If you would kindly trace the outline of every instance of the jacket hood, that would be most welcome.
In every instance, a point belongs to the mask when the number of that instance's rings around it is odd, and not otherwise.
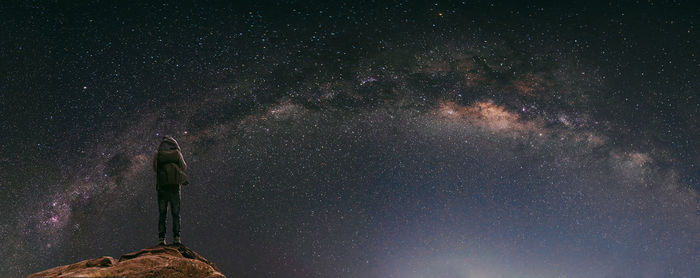
[[[178,143],[172,136],[167,135],[165,136],[164,136],[161,143],[159,147],[159,150],[169,150],[174,149],[181,150],[181,149]]]

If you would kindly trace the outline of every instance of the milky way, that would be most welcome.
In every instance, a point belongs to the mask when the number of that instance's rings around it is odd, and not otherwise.
[[[173,135],[181,144],[192,183],[183,189],[182,232],[184,244],[216,263],[227,277],[690,277],[700,272],[700,223],[697,116],[700,109],[697,93],[697,7],[645,3],[632,6],[583,7],[564,9],[546,6],[485,3],[414,3],[371,4],[280,3],[275,5],[127,5],[100,3],[28,5],[1,8],[4,25],[11,31],[1,39],[4,80],[0,97],[3,137],[0,162],[1,213],[0,222],[0,276],[22,276],[54,266],[101,256],[116,256],[156,244],[157,214],[154,178],[149,161],[163,135]]]

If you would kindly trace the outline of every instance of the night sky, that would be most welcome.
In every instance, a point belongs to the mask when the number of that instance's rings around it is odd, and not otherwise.
[[[323,1],[283,1],[265,4],[235,4],[219,2],[127,4],[123,1],[2,1],[0,11],[0,277],[19,277],[55,266],[102,256],[117,256],[157,244],[157,210],[155,180],[150,161],[163,135],[173,135],[182,147],[191,183],[182,190],[182,242],[219,266],[227,277],[694,277],[700,273],[700,58],[700,9],[690,1],[648,1],[560,6],[480,1],[425,2],[405,1],[330,3]]]

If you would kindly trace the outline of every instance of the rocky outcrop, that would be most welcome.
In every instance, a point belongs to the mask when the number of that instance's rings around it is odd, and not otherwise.
[[[225,278],[216,266],[198,254],[183,245],[167,245],[165,246],[157,246],[122,255],[118,261],[111,257],[103,257],[87,260],[72,264],[56,267],[29,275],[28,278],[49,277],[194,277]]]

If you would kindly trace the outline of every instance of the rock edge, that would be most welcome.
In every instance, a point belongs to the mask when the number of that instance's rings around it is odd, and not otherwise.
[[[72,264],[59,266],[29,275],[27,278],[52,277],[192,277],[225,278],[216,265],[192,250],[180,244],[172,244],[147,248],[134,252],[122,255],[118,261],[111,257],[105,256],[93,259],[86,260]]]

